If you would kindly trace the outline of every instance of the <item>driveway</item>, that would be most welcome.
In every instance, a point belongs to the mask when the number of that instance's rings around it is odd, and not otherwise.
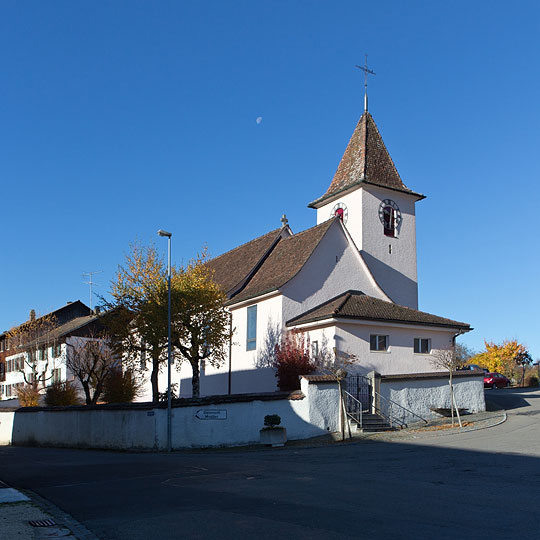
[[[0,447],[0,478],[15,487],[32,490],[72,515],[103,540],[172,539],[226,539],[269,538],[322,539],[351,538],[374,539],[539,538],[534,504],[540,499],[540,392],[529,390],[487,390],[491,406],[508,408],[508,420],[499,426],[479,431],[395,442],[359,442],[315,448],[290,448],[250,451],[229,450],[152,454],[9,447]]]

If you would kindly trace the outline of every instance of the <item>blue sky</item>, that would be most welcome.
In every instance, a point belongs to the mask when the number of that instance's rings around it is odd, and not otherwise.
[[[540,357],[538,268],[540,261],[537,234],[540,197],[539,70],[540,8],[538,2],[479,2],[245,1],[139,2],[3,1],[0,5],[0,229],[2,236],[0,275],[0,331],[25,320],[31,307],[43,314],[77,298],[88,303],[88,290],[81,273],[99,269],[97,292],[104,294],[131,241],[154,242],[165,253],[166,243],[155,234],[158,227],[173,231],[173,261],[185,262],[206,244],[213,256],[279,226],[281,213],[286,213],[294,232],[315,225],[316,213],[305,205],[326,191],[362,109],[363,78],[354,65],[363,62],[365,52],[376,75],[369,80],[370,109],[405,184],[428,197],[417,205],[419,296],[421,310],[469,322],[476,329],[462,341],[479,350],[486,340],[519,339],[527,344],[535,358]]]

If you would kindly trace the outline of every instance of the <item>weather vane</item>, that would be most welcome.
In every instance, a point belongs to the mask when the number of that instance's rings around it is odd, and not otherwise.
[[[367,63],[367,54],[365,54],[365,62],[364,66],[357,65],[354,67],[356,67],[364,72],[364,85],[365,89],[364,104],[364,111],[367,112],[368,110],[367,83],[367,80],[368,74],[375,75],[376,75],[376,73],[368,68]]]

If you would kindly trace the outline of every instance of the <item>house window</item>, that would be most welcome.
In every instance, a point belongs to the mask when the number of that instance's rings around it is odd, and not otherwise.
[[[54,345],[53,350],[53,356],[56,357],[60,357],[62,353],[62,345],[61,343],[59,344]]]
[[[430,354],[431,347],[430,346],[430,339],[422,338],[414,338],[414,353],[421,354]]]
[[[5,350],[5,340],[1,340],[0,343],[0,352],[4,352]]]
[[[27,375],[27,379],[29,384],[34,384],[36,379],[35,378],[35,374],[36,373],[32,372]]]
[[[61,381],[61,368],[55,368],[54,370],[53,368],[53,373],[52,382],[55,383],[60,383]]]
[[[319,346],[318,341],[313,341],[311,344],[311,350],[312,358],[315,359],[318,357],[319,353]]]
[[[370,335],[370,351],[377,351],[382,352],[388,350],[388,335]]]
[[[256,337],[257,315],[257,306],[255,305],[247,308],[247,335],[246,350],[256,350]]]

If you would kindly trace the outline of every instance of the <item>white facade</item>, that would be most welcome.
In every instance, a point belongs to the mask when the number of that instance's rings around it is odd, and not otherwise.
[[[345,205],[347,209],[347,216],[345,225],[358,249],[362,255],[382,290],[390,297],[391,301],[418,310],[415,203],[418,196],[370,185],[362,185],[354,188],[354,190],[331,199],[317,209],[317,223],[321,223],[330,218],[336,205]],[[379,214],[379,209],[382,202],[388,199],[394,201],[398,207],[401,214],[401,220],[395,237],[385,236]]]
[[[349,358],[351,363],[346,369],[352,373],[365,375],[374,370],[382,375],[410,374],[443,371],[432,364],[433,359],[438,352],[448,349],[452,346],[455,331],[447,329],[418,326],[370,321],[352,321],[343,319],[335,321],[323,321],[297,327],[309,337],[310,345],[320,352],[324,348],[330,351],[335,350],[339,356]],[[383,335],[388,337],[388,349],[384,351],[370,351],[370,335]],[[429,339],[429,353],[425,354],[414,352],[414,338]]]
[[[6,357],[6,366],[5,381],[0,384],[0,399],[4,400],[16,398],[16,393],[17,387],[25,384],[25,376],[30,383],[32,375],[32,363],[29,362],[29,352],[23,352],[14,354]],[[45,370],[45,382],[48,386],[51,382],[62,382],[67,380],[66,360],[67,348],[66,342],[55,346],[49,346],[44,349],[37,351],[38,357],[35,365],[38,378]],[[67,343],[72,338],[67,338]],[[40,389],[44,384],[40,383]],[[42,354],[46,355],[45,359]]]
[[[384,300],[390,301],[390,299],[379,286],[358,251],[351,242],[340,221],[336,220],[316,248],[304,266],[296,276],[282,288],[283,297],[283,321],[286,321],[350,289],[362,291],[370,296]]]

